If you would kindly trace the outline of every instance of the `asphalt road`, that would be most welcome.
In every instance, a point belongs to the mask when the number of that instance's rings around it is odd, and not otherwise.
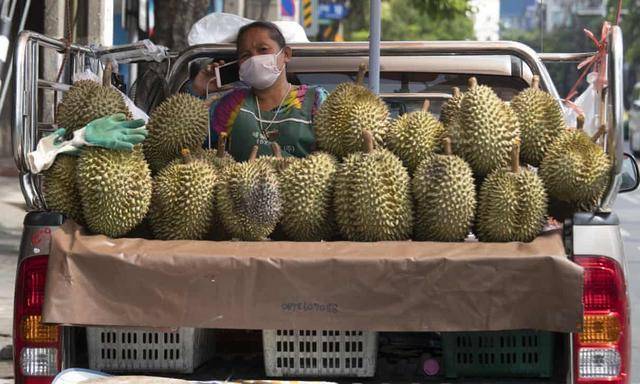
[[[22,219],[24,215],[22,198],[16,178],[0,177],[0,243],[0,349],[10,343],[14,278]],[[622,226],[621,230],[624,241],[625,253],[627,259],[628,289],[630,296],[632,319],[632,383],[640,384],[640,190],[629,193],[619,195],[614,207],[621,220]],[[6,361],[0,361],[0,384],[4,384],[14,382],[10,378],[12,374],[10,362]]]

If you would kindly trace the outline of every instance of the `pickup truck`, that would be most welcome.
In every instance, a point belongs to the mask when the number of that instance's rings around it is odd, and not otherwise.
[[[467,333],[453,337],[442,332],[347,332],[320,330],[295,331],[172,329],[146,329],[42,324],[42,311],[52,233],[66,220],[61,214],[49,211],[41,190],[40,176],[29,173],[26,157],[42,135],[54,129],[53,110],[62,93],[69,88],[71,75],[89,69],[99,73],[101,61],[116,58],[120,64],[134,65],[151,60],[162,61],[168,68],[166,76],[137,85],[135,102],[148,112],[158,101],[157,96],[180,92],[188,81],[190,64],[201,58],[233,60],[235,48],[229,45],[198,45],[179,53],[153,51],[141,44],[98,50],[72,44],[68,49],[63,42],[27,30],[19,36],[15,53],[15,108],[13,124],[13,149],[27,208],[16,277],[13,339],[16,383],[50,383],[59,371],[69,368],[90,368],[126,374],[153,374],[192,379],[261,379],[269,376],[343,382],[385,382],[606,383],[630,383],[631,361],[630,312],[622,240],[617,215],[610,209],[618,193],[634,190],[639,182],[636,161],[622,152],[622,36],[618,27],[613,27],[609,39],[609,79],[605,107],[607,133],[605,148],[614,165],[609,188],[596,212],[579,212],[564,222],[562,236],[566,258],[583,267],[583,332],[568,333],[524,331]],[[479,83],[489,85],[506,101],[530,84],[534,74],[541,78],[541,88],[560,99],[544,62],[578,62],[590,54],[539,54],[518,42],[382,42],[380,94],[395,117],[421,107],[425,98],[430,100],[435,115],[456,85],[464,90],[468,77],[477,76]],[[358,42],[293,44],[293,59],[288,68],[292,83],[318,84],[331,91],[337,84],[353,80],[358,64],[368,59],[368,44]],[[63,82],[41,77],[40,64],[44,59],[59,58],[68,54]],[[337,368],[358,368],[356,377],[335,377]],[[475,365],[475,371],[460,370],[464,366]],[[476,348],[475,353],[464,353],[465,347]],[[315,355],[323,353],[325,357],[315,360]],[[325,358],[346,355],[346,359]]]

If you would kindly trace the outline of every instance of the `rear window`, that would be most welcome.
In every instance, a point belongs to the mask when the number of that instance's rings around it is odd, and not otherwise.
[[[464,92],[467,88],[467,80],[472,75],[450,74],[441,74],[421,72],[382,72],[380,82],[380,93],[385,95],[386,100],[394,117],[421,108],[425,98],[415,97],[402,97],[403,94],[438,93],[451,94],[453,87],[458,87]],[[319,72],[306,72],[302,73],[289,73],[289,80],[295,84],[319,85],[331,92],[340,83],[355,81],[356,73],[352,72],[335,73]],[[491,86],[500,98],[507,101],[511,100],[517,93],[529,86],[521,77],[476,75],[480,84]],[[441,104],[447,100],[431,98],[431,112],[438,116]],[[365,76],[365,85],[368,85],[368,77]],[[399,97],[392,97],[395,93]]]
[[[407,72],[402,73],[392,72],[382,72],[380,82],[380,93],[451,93],[451,88],[456,86],[465,91],[468,79],[472,75],[450,74],[443,74]],[[300,84],[321,85],[329,91],[333,90],[338,84],[345,82],[351,82],[355,80],[356,73],[306,72],[302,73],[290,74],[290,80],[295,83]],[[476,75],[480,84],[491,86],[498,95],[504,100],[510,100],[521,90],[529,86],[521,77]],[[368,77],[365,75],[365,84],[368,84]]]

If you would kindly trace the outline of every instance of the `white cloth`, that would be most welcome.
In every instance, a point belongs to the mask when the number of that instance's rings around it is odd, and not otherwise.
[[[28,153],[27,160],[30,172],[34,174],[37,174],[50,168],[58,154],[75,151],[78,149],[73,145],[72,140],[58,142],[59,136],[54,133],[43,138],[38,142],[36,150]]]
[[[235,43],[238,32],[241,27],[254,21],[249,19],[232,14],[224,13],[212,13],[200,19],[192,26],[188,35],[188,45]],[[293,21],[275,21],[274,23],[281,31],[287,43],[300,43],[309,42],[304,30],[300,24]]]
[[[59,142],[59,135],[53,134],[44,137],[38,142],[36,150],[28,153],[27,157],[30,173],[37,174],[50,168],[59,154],[75,151],[85,146],[95,146],[85,140],[86,126],[73,132],[73,138],[70,140]]]
[[[586,90],[576,98],[574,104],[581,108],[585,117],[585,122],[583,130],[586,133],[590,136],[592,136],[598,131],[599,113],[598,115],[599,101],[599,97],[594,85],[598,75],[597,71],[587,74],[586,80],[589,85]],[[565,105],[564,104],[565,121],[569,127],[576,127],[577,123],[577,117],[578,113],[573,109]]]

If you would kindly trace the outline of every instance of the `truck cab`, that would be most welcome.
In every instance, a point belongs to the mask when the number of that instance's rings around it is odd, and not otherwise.
[[[16,280],[13,339],[16,383],[50,383],[58,372],[70,368],[90,368],[121,374],[156,374],[185,379],[259,379],[278,377],[341,382],[424,382],[629,383],[631,356],[630,316],[624,253],[618,218],[611,208],[617,194],[636,189],[639,174],[634,159],[622,153],[622,37],[618,27],[612,28],[609,42],[609,85],[604,106],[607,126],[605,149],[614,164],[609,187],[596,212],[580,212],[563,222],[562,235],[566,257],[584,269],[582,332],[567,333],[532,330],[452,333],[434,331],[386,332],[337,331],[328,329],[296,330],[205,329],[194,328],[161,329],[45,324],[42,319],[51,235],[66,220],[61,214],[49,211],[41,187],[41,176],[30,173],[25,158],[43,135],[54,130],[55,105],[70,85],[72,76],[87,69],[99,74],[103,62],[116,58],[120,64],[138,65],[153,60],[167,66],[166,74],[136,85],[134,101],[148,113],[167,95],[184,91],[192,63],[203,58],[232,61],[236,50],[231,45],[198,45],[181,52],[161,51],[144,44],[98,50],[76,45],[66,47],[63,42],[28,31],[19,36],[15,55],[16,105],[12,130],[14,154],[27,207]],[[491,86],[501,98],[507,101],[531,84],[534,74],[541,78],[541,88],[560,99],[544,62],[578,62],[589,54],[539,54],[517,42],[463,42],[382,42],[381,50],[380,96],[387,102],[394,117],[420,108],[426,98],[431,101],[431,112],[437,114],[455,86],[465,90],[468,77],[477,76],[479,83]],[[368,43],[310,43],[292,45],[293,57],[287,72],[292,83],[321,85],[331,92],[337,84],[354,80],[359,64],[368,59]],[[49,55],[58,57],[69,56],[62,82],[40,77],[39,63]]]

